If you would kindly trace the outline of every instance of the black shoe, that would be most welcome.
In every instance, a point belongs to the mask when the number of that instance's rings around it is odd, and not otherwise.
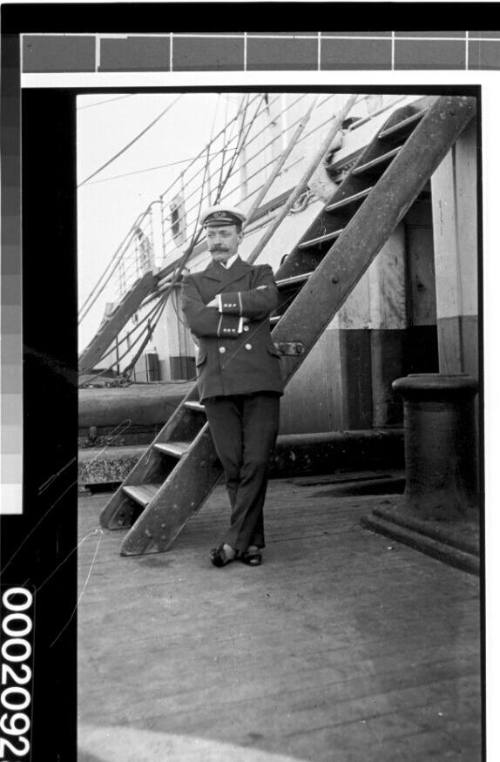
[[[219,568],[224,566],[236,559],[236,555],[232,557],[227,556],[223,544],[211,550],[209,556],[211,563],[215,566]]]
[[[262,561],[262,554],[258,552],[250,551],[245,551],[238,556],[239,560],[248,565],[253,566],[257,566],[261,565]]]

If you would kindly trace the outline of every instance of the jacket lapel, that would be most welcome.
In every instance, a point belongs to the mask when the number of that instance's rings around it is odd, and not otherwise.
[[[221,287],[225,289],[228,286],[247,276],[251,271],[251,266],[238,257],[229,269],[227,269],[220,265],[218,265],[219,269],[222,270]]]
[[[202,274],[206,278],[212,279],[219,282],[221,281],[224,275],[224,268],[217,263],[213,261],[205,268]]]
[[[204,271],[203,276],[218,282],[216,293],[219,293],[229,285],[248,275],[252,268],[249,264],[245,262],[239,256],[228,270],[219,263],[215,262],[211,262]]]

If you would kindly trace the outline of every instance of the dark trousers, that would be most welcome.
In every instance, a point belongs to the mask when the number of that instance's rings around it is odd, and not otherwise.
[[[204,404],[215,447],[224,470],[227,490],[231,506],[231,524],[221,541],[240,551],[245,551],[251,544],[261,548],[265,547],[263,513],[263,507],[266,495],[268,462],[275,443],[279,425],[279,395],[272,393],[258,393],[250,395],[238,395],[205,399]]]

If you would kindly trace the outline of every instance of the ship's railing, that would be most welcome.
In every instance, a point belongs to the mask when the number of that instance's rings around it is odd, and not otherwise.
[[[93,289],[79,309],[79,323],[83,321],[97,301],[105,294],[108,302],[117,302],[145,272],[155,267],[155,253],[154,208],[158,201],[151,204],[136,218],[117,248]]]
[[[188,249],[199,227],[200,212],[204,207],[221,202],[239,206],[245,211],[249,210],[255,197],[270,175],[313,98],[318,99],[308,125],[290,154],[268,193],[267,200],[293,188],[302,164],[316,147],[332,118],[349,96],[345,94],[281,93],[260,93],[232,94],[233,112],[223,126],[165,189],[134,221],[125,237],[118,247],[91,294],[80,309],[79,318],[83,320],[97,300],[104,292],[108,302],[117,303],[147,269],[162,269],[176,260]],[[393,106],[402,96],[386,96],[378,107],[370,94],[359,98],[353,111],[356,120],[347,127],[346,131],[353,129]]]
[[[252,201],[269,176],[313,97],[309,94],[290,94],[285,105],[280,103],[282,96],[278,94],[261,95],[260,103],[256,97],[248,105],[244,117],[236,117],[240,121],[238,133],[228,135],[223,130],[161,195],[162,247],[163,263],[168,263],[178,257],[194,233],[200,208],[221,202],[238,206],[247,212]],[[311,128],[305,132],[290,155],[268,195],[278,195],[281,191],[291,187],[294,182],[287,179],[291,169],[302,161],[327,124],[331,121],[334,113],[346,96],[328,94],[319,99],[313,118]],[[209,168],[204,183],[199,183],[207,164]],[[243,146],[238,143],[238,138],[241,134],[245,138]]]

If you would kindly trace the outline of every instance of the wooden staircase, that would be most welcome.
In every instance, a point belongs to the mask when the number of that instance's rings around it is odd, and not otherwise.
[[[428,181],[475,112],[475,99],[466,97],[445,96],[404,107],[394,112],[361,154],[347,176],[275,274],[280,294],[280,305],[271,320],[274,326],[271,336],[282,352],[282,368],[286,382],[291,378]],[[129,528],[121,548],[122,556],[166,551],[188,520],[198,511],[219,479],[221,472],[202,406],[194,386],[104,509],[101,516],[101,526],[110,529]]]
[[[79,359],[79,374],[90,373],[95,367],[111,344],[133,315],[138,309],[145,297],[149,295],[156,286],[158,278],[149,270],[136,281],[132,287],[123,297],[110,314],[106,316],[94,337],[82,353]]]

